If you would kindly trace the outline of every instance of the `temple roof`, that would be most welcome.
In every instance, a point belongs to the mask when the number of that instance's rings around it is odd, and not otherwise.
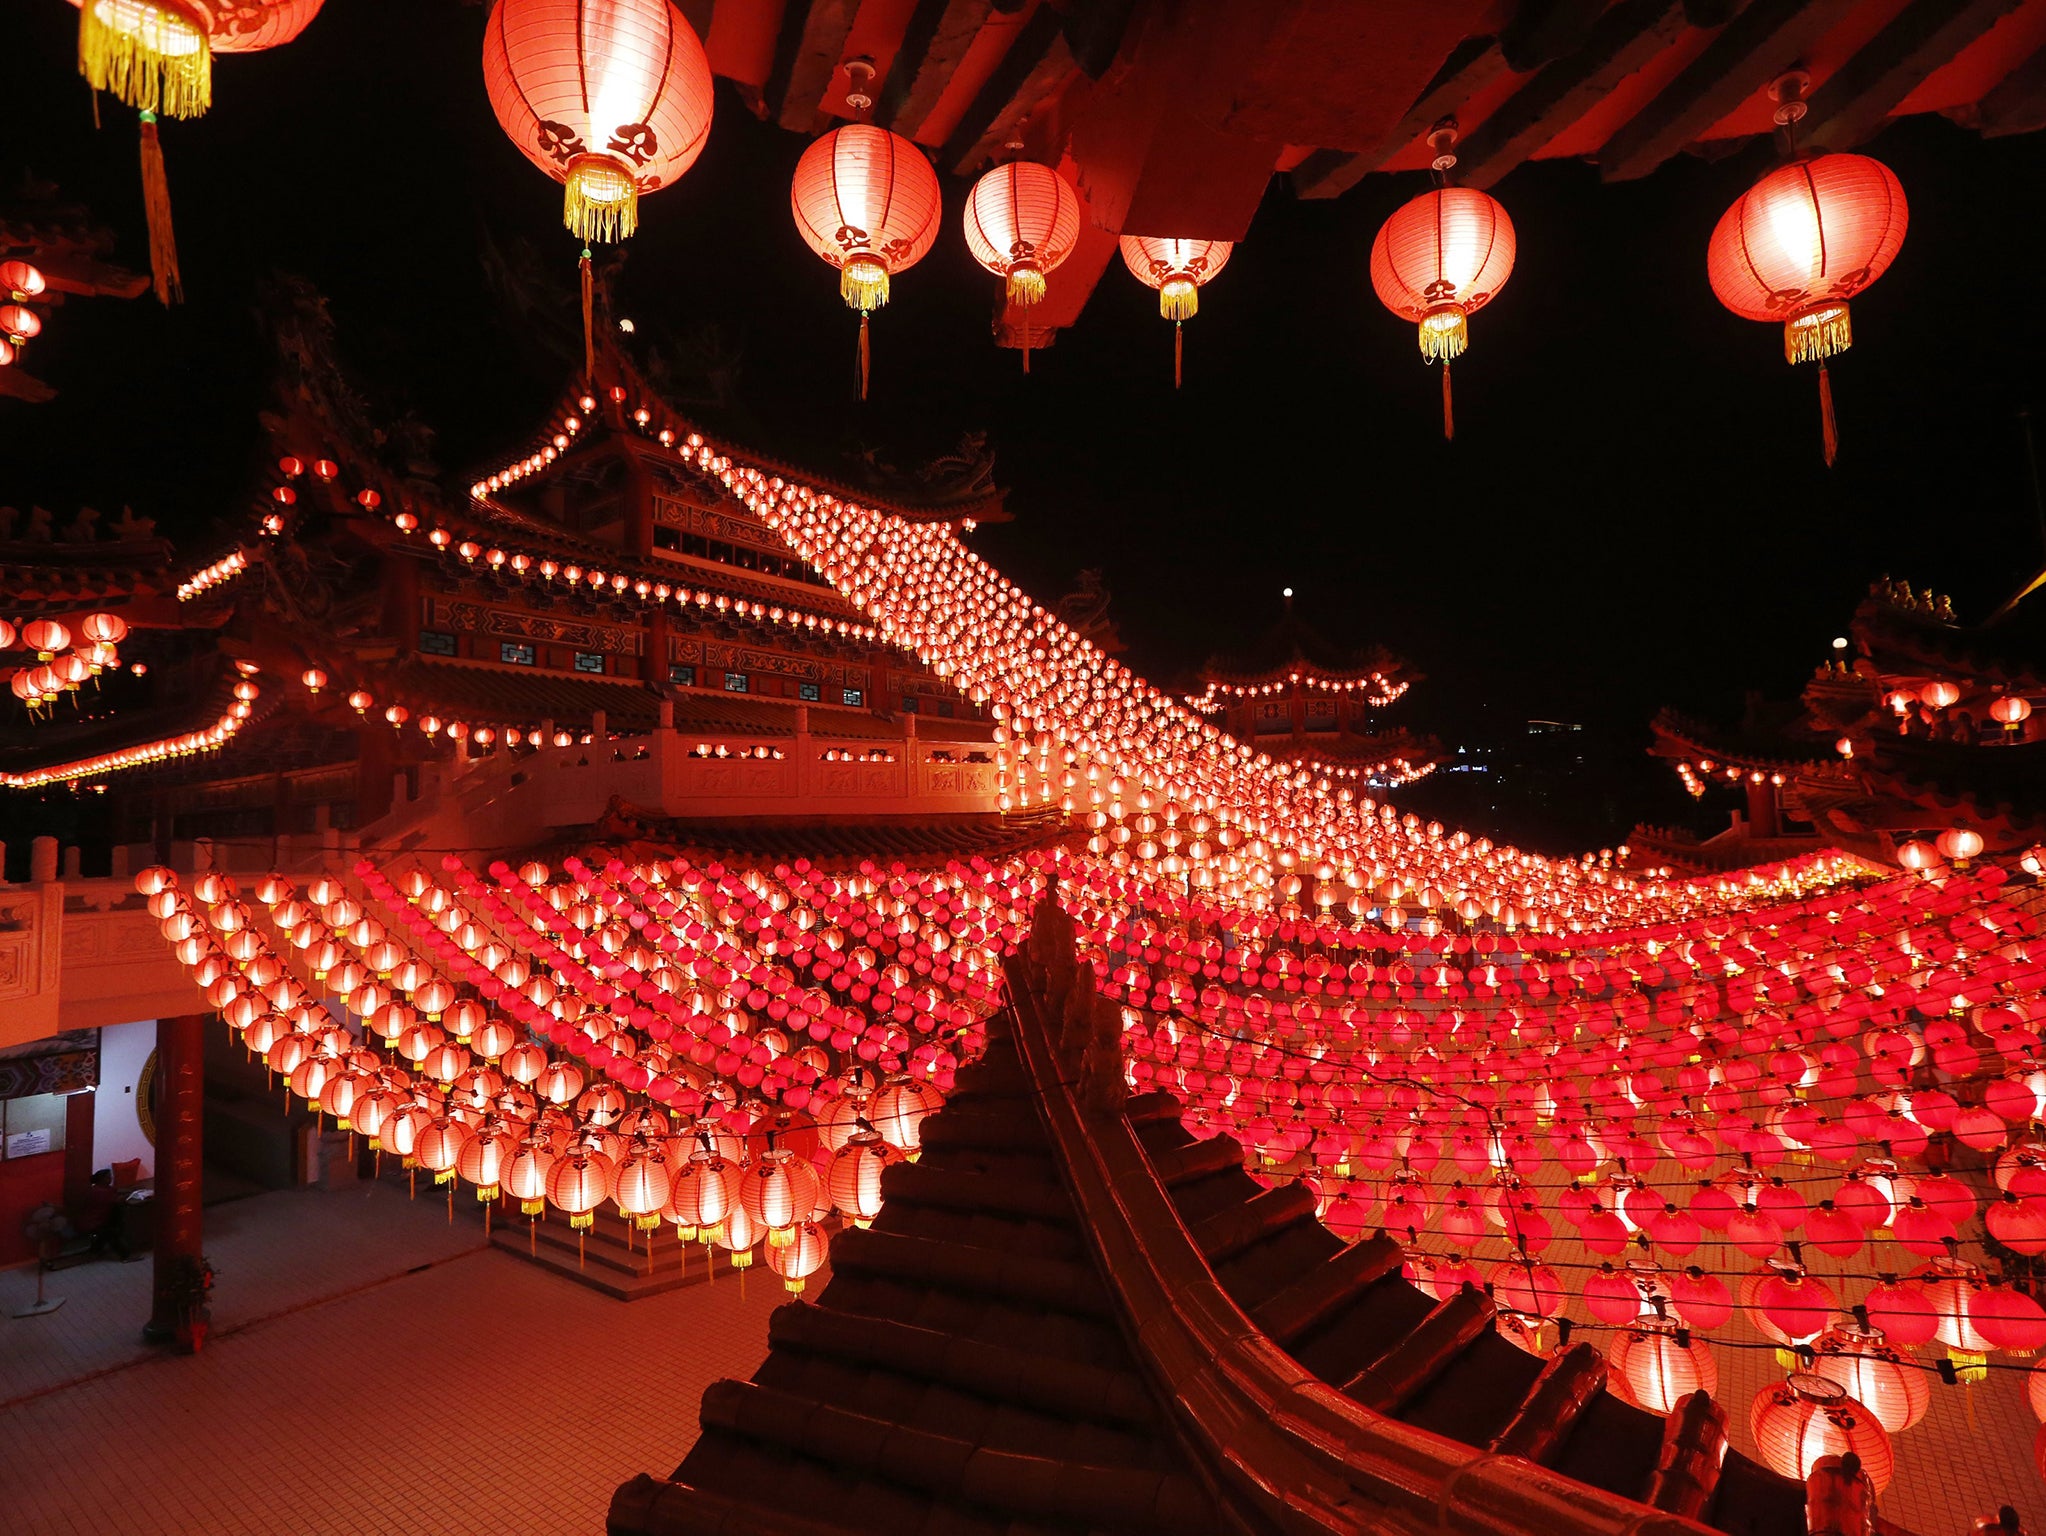
[[[1421,676],[1410,664],[1381,644],[1357,650],[1333,644],[1300,616],[1289,595],[1279,621],[1248,649],[1237,653],[1215,653],[1203,665],[1198,676],[1202,682],[1252,686],[1286,681],[1296,675],[1311,675],[1337,681],[1366,681],[1379,678],[1387,683],[1419,681]]]
[[[608,830],[632,840],[636,859],[643,844],[651,857],[670,858],[685,850],[735,862],[792,861],[800,858],[828,871],[872,861],[923,867],[976,856],[997,861],[1059,840],[1073,830],[1073,823],[1054,809],[1020,813],[890,815],[869,817],[659,818],[620,807],[620,823]]]

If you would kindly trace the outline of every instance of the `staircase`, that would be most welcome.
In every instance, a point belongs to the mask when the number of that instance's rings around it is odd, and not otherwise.
[[[581,1237],[557,1216],[532,1223],[507,1206],[492,1220],[491,1246],[622,1301],[636,1301],[698,1283],[741,1282],[779,1287],[780,1279],[759,1262],[743,1273],[732,1268],[729,1254],[714,1246],[678,1242],[671,1227],[663,1226],[649,1233],[639,1231],[612,1210],[601,1211]]]

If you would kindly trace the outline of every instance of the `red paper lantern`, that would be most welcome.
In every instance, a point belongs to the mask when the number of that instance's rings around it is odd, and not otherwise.
[[[1721,217],[1708,246],[1708,278],[1722,304],[1745,319],[1783,324],[1785,357],[1791,363],[1818,361],[1827,464],[1833,463],[1838,448],[1825,361],[1852,345],[1849,300],[1882,275],[1900,250],[1909,220],[1903,189],[1894,174],[1878,161],[1857,154],[1823,154],[1778,167],[1764,176]]]
[[[1044,297],[1047,276],[1067,259],[1078,242],[1081,226],[1079,194],[1054,168],[1034,162],[1017,160],[984,173],[968,194],[962,218],[969,251],[980,266],[1004,279],[1006,302],[1025,310],[1023,362],[1026,373],[1029,366],[1028,311]]]
[[[1718,1368],[1708,1345],[1703,1340],[1681,1339],[1675,1323],[1645,1320],[1617,1334],[1609,1351],[1612,1379],[1620,1387],[1623,1399],[1656,1414],[1673,1412],[1679,1400],[1694,1392],[1717,1393]]]
[[[868,1227],[882,1208],[882,1177],[888,1167],[902,1160],[903,1155],[874,1132],[862,1131],[850,1138],[833,1156],[830,1164],[827,1185],[832,1204],[858,1227]]]
[[[1161,316],[1174,322],[1174,388],[1181,387],[1182,323],[1198,312],[1199,290],[1223,269],[1233,252],[1232,241],[1123,235],[1118,245],[1125,264],[1140,281],[1158,291]]]
[[[1856,1454],[1878,1493],[1887,1487],[1894,1473],[1894,1459],[1888,1436],[1872,1412],[1846,1394],[1835,1380],[1812,1372],[1796,1372],[1786,1380],[1764,1388],[1754,1400],[1749,1426],[1763,1461],[1779,1474],[1802,1482],[1820,1457]]]
[[[0,293],[15,302],[31,300],[44,294],[48,282],[43,273],[30,262],[16,258],[0,262]]]
[[[628,238],[636,228],[639,197],[671,183],[695,162],[707,137],[713,113],[713,78],[703,47],[679,8],[668,0],[500,0],[486,23],[482,63],[488,94],[502,128],[529,160],[565,186],[564,223],[585,242]]]
[[[1423,359],[1443,364],[1444,436],[1451,439],[1455,433],[1448,364],[1468,348],[1468,316],[1490,302],[1511,275],[1517,248],[1515,229],[1504,207],[1483,191],[1449,185],[1422,194],[1398,209],[1379,230],[1370,257],[1371,281],[1379,300],[1395,314],[1415,323]]]
[[[841,299],[860,313],[860,361],[861,399],[866,396],[869,313],[888,302],[891,279],[926,256],[936,238],[941,207],[939,183],[923,152],[906,137],[863,122],[850,122],[812,142],[797,164],[790,195],[798,232],[818,255],[839,270]]]
[[[2019,695],[2004,695],[1993,700],[1988,708],[1991,717],[2004,726],[2006,733],[2016,733],[2033,712],[2029,700]]]
[[[801,1295],[806,1288],[808,1278],[820,1269],[828,1255],[828,1241],[821,1227],[815,1221],[802,1221],[788,1233],[786,1242],[779,1244],[770,1241],[767,1251],[768,1267],[782,1278],[786,1290],[793,1295]]]
[[[1839,1383],[1848,1395],[1871,1411],[1889,1434],[1898,1434],[1922,1420],[1930,1404],[1930,1390],[1925,1371],[1892,1346],[1878,1333],[1843,1322],[1829,1329],[1812,1343],[1816,1358],[1815,1371]]]

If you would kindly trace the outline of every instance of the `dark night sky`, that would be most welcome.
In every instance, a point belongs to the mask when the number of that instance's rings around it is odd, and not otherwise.
[[[1608,188],[1579,163],[1527,166],[1495,188],[1520,231],[1518,267],[1457,368],[1459,441],[1440,441],[1436,379],[1367,281],[1371,234],[1422,179],[1374,177],[1345,200],[1301,203],[1276,180],[1248,237],[1188,328],[1188,388],[1170,389],[1170,335],[1152,294],[1114,264],[1081,319],[1025,377],[987,335],[995,284],[967,256],[955,224],[964,186],[947,179],[944,233],[876,320],[874,399],[851,399],[852,316],[790,222],[787,183],[804,140],[756,122],[723,81],[708,150],[682,182],[646,200],[617,303],[651,337],[713,331],[743,356],[735,419],[763,446],[822,465],[856,441],[910,460],[987,429],[1016,522],[974,536],[997,566],[1046,601],[1098,564],[1138,668],[1166,675],[1271,623],[1284,585],[1332,638],[1391,643],[1429,674],[1401,711],[1451,740],[1512,736],[1529,716],[1580,720],[1610,768],[1587,779],[1582,804],[1545,810],[1546,838],[1506,798],[1495,824],[1538,843],[1582,845],[1685,812],[1671,776],[1639,755],[1660,703],[1727,718],[1745,686],[1794,692],[1878,572],[1953,592],[1965,616],[1981,616],[2042,558],[2017,411],[2036,400],[2046,314],[2025,229],[2046,229],[2046,138],[1985,142],[1935,118],[1892,127],[1869,147],[1896,170],[1912,203],[1911,231],[1895,267],[1855,308],[1857,347],[1834,371],[1844,444],[1837,470],[1821,467],[1812,371],[1785,367],[1777,331],[1723,312],[1704,281],[1704,248],[1715,217],[1769,162],[1762,144],[1715,164],[1682,157],[1646,181]],[[136,508],[193,540],[244,484],[265,366],[251,313],[257,282],[279,269],[308,277],[330,296],[344,354],[378,401],[408,406],[436,428],[451,479],[521,447],[564,375],[509,324],[481,280],[480,236],[533,241],[572,294],[575,244],[558,223],[560,194],[498,131],[479,78],[481,10],[442,0],[332,0],[304,37],[282,51],[216,61],[214,111],[164,134],[189,303],[167,314],[151,300],[69,302],[53,314],[31,364],[63,394],[42,408],[0,401],[0,500]],[[0,123],[0,187],[51,178],[119,231],[121,259],[146,264],[131,113],[109,102],[98,133],[74,65],[75,13],[57,0],[24,1]]]

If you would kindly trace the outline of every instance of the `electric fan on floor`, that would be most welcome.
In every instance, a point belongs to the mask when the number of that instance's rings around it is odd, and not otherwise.
[[[57,1207],[47,1202],[30,1210],[23,1224],[23,1234],[36,1256],[37,1297],[33,1304],[12,1314],[16,1319],[50,1314],[64,1305],[65,1298],[46,1298],[44,1292],[45,1277],[49,1261],[60,1248],[64,1235],[64,1220]]]

